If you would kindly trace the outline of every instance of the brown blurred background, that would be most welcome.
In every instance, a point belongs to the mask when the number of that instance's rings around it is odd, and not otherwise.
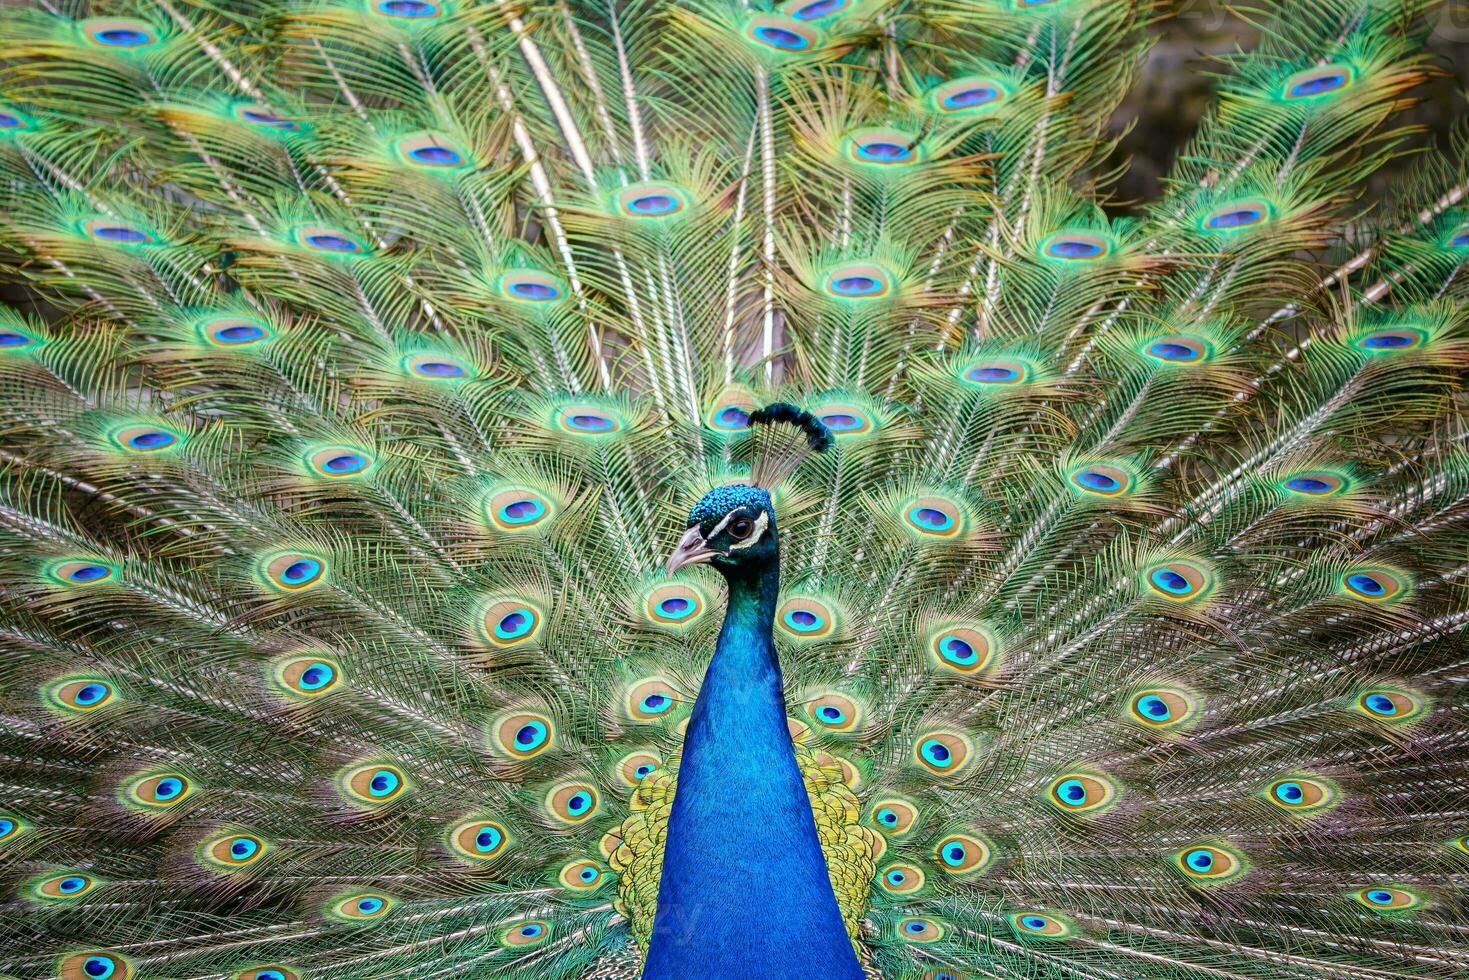
[[[1160,191],[1159,181],[1192,134],[1211,97],[1209,71],[1220,68],[1210,57],[1254,46],[1258,32],[1218,0],[1172,0],[1171,15],[1152,26],[1157,41],[1141,71],[1140,80],[1111,120],[1114,135],[1132,126],[1109,163],[1117,166],[1131,159],[1131,168],[1115,188],[1118,203],[1156,198]],[[1427,44],[1443,76],[1433,78],[1415,94],[1423,100],[1401,120],[1428,128],[1419,144],[1445,146],[1453,121],[1469,114],[1464,94],[1469,85],[1469,0],[1449,0],[1429,17],[1433,28]],[[1381,198],[1395,177],[1412,166],[1412,156],[1395,161],[1375,175],[1366,192],[1370,198]],[[1309,4],[1312,0],[1278,0],[1284,4]]]

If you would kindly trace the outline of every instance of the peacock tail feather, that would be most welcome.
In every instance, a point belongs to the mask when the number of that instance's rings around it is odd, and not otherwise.
[[[32,0],[0,17],[0,513],[0,974],[73,980],[636,976],[652,932],[686,734],[726,606],[726,586],[706,569],[662,573],[695,500],[752,477],[752,414],[778,400],[811,412],[835,442],[772,491],[784,555],[773,623],[791,739],[843,924],[866,969],[889,978],[1443,978],[1469,974],[1469,726],[1465,726],[1469,565],[1468,136],[1434,149],[1404,117],[1429,75],[1430,0],[1326,0],[1245,8],[1261,41],[1220,59],[1214,103],[1153,201],[1118,204],[1108,120],[1135,78],[1162,4],[1092,0],[544,0]],[[811,938],[737,902],[724,914],[798,950]],[[1368,183],[1409,152],[1416,168],[1369,208]],[[747,875],[758,853],[706,855]]]

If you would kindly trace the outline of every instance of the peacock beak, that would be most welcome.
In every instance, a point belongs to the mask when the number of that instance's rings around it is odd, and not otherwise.
[[[709,562],[719,553],[709,548],[699,526],[695,525],[689,528],[681,538],[668,560],[666,566],[666,574],[670,575],[683,566]]]

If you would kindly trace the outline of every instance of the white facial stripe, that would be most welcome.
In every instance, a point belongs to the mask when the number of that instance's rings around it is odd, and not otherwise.
[[[754,531],[747,539],[730,544],[730,551],[749,547],[758,542],[767,528],[769,523],[767,513],[761,512],[756,518]],[[730,520],[728,515],[724,521]],[[724,526],[722,521],[720,527]]]
[[[738,511],[732,511],[723,518],[711,531],[707,536],[707,540],[711,540],[717,536],[735,516]]]

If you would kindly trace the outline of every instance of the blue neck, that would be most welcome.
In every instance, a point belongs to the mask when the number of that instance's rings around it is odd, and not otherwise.
[[[780,667],[771,635],[779,585],[778,560],[742,575],[740,569],[724,570],[729,583],[729,608],[687,730],[668,829],[655,924],[643,977],[647,980],[684,980],[691,977],[860,980],[862,974],[840,916],[787,726]]]

